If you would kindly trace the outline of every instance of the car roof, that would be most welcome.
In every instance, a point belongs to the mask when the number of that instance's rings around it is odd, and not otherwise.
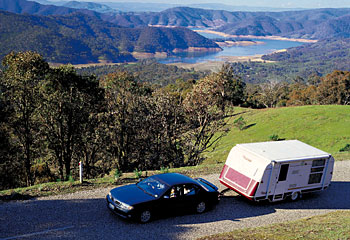
[[[195,180],[185,175],[184,175],[177,173],[166,173],[162,174],[154,175],[154,177],[156,177],[160,179],[164,182],[171,186],[173,185],[182,184],[193,183],[197,183]]]

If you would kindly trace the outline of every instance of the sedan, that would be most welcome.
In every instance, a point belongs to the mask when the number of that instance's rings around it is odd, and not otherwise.
[[[176,173],[166,173],[152,176],[145,179],[137,183],[123,186],[112,189],[106,197],[107,203],[107,207],[114,213],[124,218],[132,219],[143,223],[147,223],[155,217],[171,212],[176,213],[188,210],[198,213],[204,212],[218,203],[220,195],[216,186],[204,179],[200,178],[193,179],[184,175]]]

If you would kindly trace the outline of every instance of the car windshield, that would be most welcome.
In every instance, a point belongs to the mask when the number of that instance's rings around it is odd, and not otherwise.
[[[167,189],[168,188],[167,184],[163,182],[155,177],[150,177],[136,184],[140,188],[144,191],[150,194],[155,197],[161,196]]]

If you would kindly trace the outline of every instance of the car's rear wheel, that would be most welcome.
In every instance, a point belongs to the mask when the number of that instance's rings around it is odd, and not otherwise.
[[[202,213],[206,210],[206,206],[207,207],[205,202],[201,201],[203,202],[199,202],[196,207],[196,212],[198,213]]]
[[[144,210],[142,211],[141,211],[139,219],[141,223],[146,223],[150,221],[152,216],[151,212],[148,210]]]

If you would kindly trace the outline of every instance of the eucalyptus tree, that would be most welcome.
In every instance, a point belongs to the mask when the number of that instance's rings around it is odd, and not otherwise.
[[[71,174],[71,169],[73,161],[76,165],[81,155],[79,146],[83,140],[86,129],[86,124],[88,124],[91,111],[93,111],[93,107],[95,100],[94,94],[98,95],[98,81],[93,77],[84,77],[77,74],[72,65],[66,65],[51,70],[45,81],[41,86],[40,92],[43,100],[40,109],[40,114],[42,125],[42,133],[47,143],[47,147],[53,152],[54,162],[58,164],[59,175],[62,180],[68,179]]]
[[[184,110],[186,115],[187,125],[187,131],[183,136],[186,140],[184,141],[187,160],[187,165],[198,165],[203,159],[203,153],[214,148],[218,142],[227,132],[227,118],[229,110],[227,106],[237,102],[237,98],[239,98],[244,94],[244,90],[238,89],[244,87],[244,83],[239,83],[234,75],[231,67],[225,64],[218,73],[213,73],[202,79],[195,84],[191,92],[187,94],[186,98],[184,101]]]
[[[26,184],[31,185],[33,181],[31,171],[31,167],[36,156],[35,155],[39,138],[39,128],[40,124],[37,118],[38,108],[40,105],[41,101],[39,93],[39,87],[41,83],[50,69],[48,64],[41,55],[31,52],[23,52],[15,53],[13,52],[4,57],[2,64],[4,68],[3,76],[1,79],[1,83],[4,87],[4,97],[9,104],[12,111],[12,114],[8,120],[15,137],[15,142],[17,142],[21,151],[17,154],[22,154],[21,161],[25,171]]]
[[[138,147],[137,138],[140,133],[139,129],[143,122],[143,114],[140,96],[142,92],[134,77],[126,72],[116,72],[104,76],[100,83],[105,93],[106,110],[103,117],[103,128],[105,129],[106,139],[108,143],[107,149],[117,168],[122,171],[132,171],[135,167],[135,161],[138,161],[135,153],[141,149],[142,145]]]

